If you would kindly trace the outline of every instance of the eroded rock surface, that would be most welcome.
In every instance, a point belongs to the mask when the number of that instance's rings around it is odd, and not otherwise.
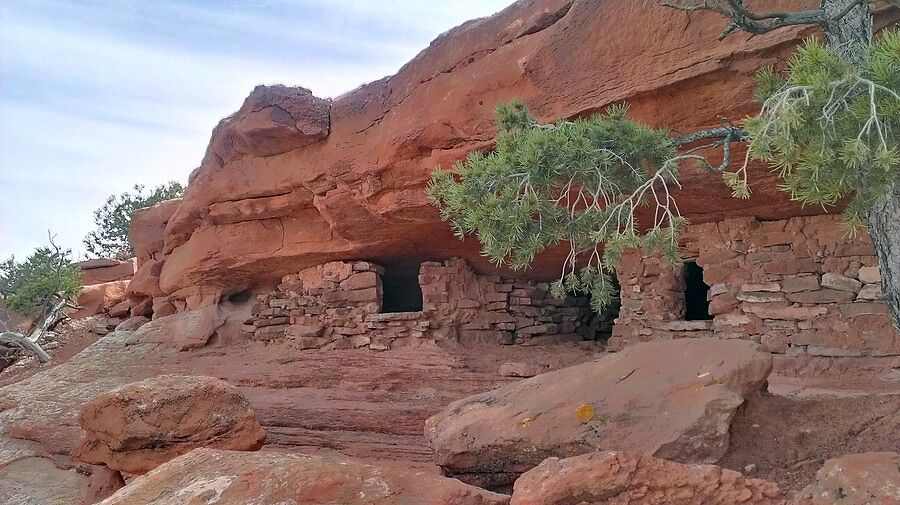
[[[142,474],[171,459],[198,447],[207,447],[231,450],[257,450],[263,445],[266,436],[246,398],[226,382],[210,377],[174,375],[164,375],[124,386],[94,398],[81,407],[79,420],[84,432],[81,442],[72,452],[72,458],[91,464],[100,465],[132,474]]]
[[[18,447],[13,457],[37,457],[54,463],[34,478],[53,479],[54,471],[66,472],[67,479],[54,479],[69,490],[58,490],[67,496],[82,496],[94,482],[107,480],[105,467],[83,464],[68,458],[84,433],[78,421],[79,408],[85,403],[116,388],[162,374],[186,374],[219,377],[236,386],[246,396],[267,433],[266,448],[303,453],[340,453],[370,462],[401,465],[437,473],[421,429],[425,420],[454,400],[510,382],[496,373],[504,361],[534,361],[546,363],[554,369],[588,360],[593,350],[572,344],[545,348],[513,346],[482,348],[409,348],[376,353],[369,350],[301,351],[288,346],[250,341],[232,342],[226,349],[217,343],[181,352],[167,343],[129,341],[134,332],[118,330],[103,337],[66,361],[26,374],[18,373],[14,384],[1,375],[0,400],[0,454],[6,443]],[[0,479],[0,504],[10,489],[28,490],[6,479]],[[35,503],[43,503],[43,494],[34,490]],[[0,455],[0,467],[7,461]]]
[[[92,259],[73,264],[81,270],[83,284],[86,285],[98,284],[131,278],[135,274],[136,263],[134,259],[130,259],[122,261],[118,260],[102,259]]]
[[[330,102],[310,96],[304,88],[266,87],[255,89],[237,114],[224,120],[214,133],[202,166],[193,173],[183,201],[165,225],[165,259],[158,276],[160,289],[168,295],[194,285],[240,290],[326,261],[383,257],[464,257],[480,270],[491,270],[474,240],[457,241],[423,192],[433,168],[448,168],[472,151],[490,148],[496,133],[492,115],[496,102],[522,97],[540,120],[576,117],[598,111],[611,104],[629,101],[634,118],[682,132],[720,124],[720,116],[738,120],[757,109],[753,100],[754,74],[759,68],[786,59],[797,42],[814,28],[791,28],[753,37],[737,33],[717,42],[723,21],[714,13],[681,13],[644,0],[593,3],[568,0],[531,0],[517,2],[494,16],[469,22],[442,35],[393,76],[365,85]],[[775,189],[778,177],[762,165],[750,164],[753,198],[737,201],[720,179],[695,171],[685,171],[677,197],[681,211],[697,223],[741,214],[779,218],[808,212]],[[541,256],[527,275],[550,278],[566,251],[556,250]],[[777,10],[778,1],[764,0],[753,6],[761,11]]]
[[[106,312],[114,306],[126,299],[126,291],[129,284],[129,280],[114,281],[83,286],[77,296],[76,303],[81,307],[69,315],[74,318],[82,318]]]
[[[588,363],[541,375],[454,402],[445,410],[426,421],[425,433],[435,452],[435,462],[449,475],[489,488],[500,488],[510,485],[517,475],[528,470],[549,456],[568,457],[600,450],[620,450],[650,455],[685,463],[715,463],[728,449],[729,428],[732,417],[745,398],[763,389],[772,366],[772,356],[758,351],[756,344],[746,341],[699,338],[638,344]]]
[[[504,505],[509,503],[508,496],[493,493],[450,479],[415,471],[363,464],[342,457],[260,452],[254,453],[198,449],[171,461],[144,475],[101,503],[105,505],[216,503],[278,505],[286,503],[364,505],[422,505],[426,504],[459,505]]]
[[[682,464],[643,455],[620,452],[596,452],[565,459],[549,458],[520,477],[515,484],[511,505],[569,505],[573,504],[596,505],[691,505],[705,504],[728,505],[788,505],[776,483],[746,477],[739,473],[712,465]]]
[[[223,162],[234,161],[248,154],[262,157],[278,154],[319,141],[328,136],[330,121],[330,101],[313,96],[309,89],[282,85],[266,86],[260,85],[253,90],[236,113],[221,121],[213,134],[210,146],[210,154]]]
[[[900,452],[871,452],[869,453],[851,454],[827,460],[816,476],[816,482],[805,488],[799,494],[797,505],[900,505]]]
[[[129,339],[128,343],[158,343],[168,345],[180,350],[203,347],[225,322],[225,316],[215,304],[199,310],[180,312],[176,314],[165,316],[138,327],[135,332]]]

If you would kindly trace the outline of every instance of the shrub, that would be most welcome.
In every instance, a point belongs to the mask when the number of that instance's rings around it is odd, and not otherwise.
[[[133,256],[133,249],[128,239],[131,220],[134,212],[142,208],[148,207],[165,200],[181,197],[185,189],[177,182],[172,181],[156,187],[146,194],[144,185],[135,185],[132,190],[116,195],[110,195],[102,206],[94,212],[97,229],[85,237],[84,244],[88,253],[96,257],[125,258]]]
[[[0,292],[9,308],[18,314],[28,317],[36,316],[47,310],[59,296],[70,297],[78,292],[82,284],[80,270],[71,263],[69,250],[62,250],[55,246],[38,248],[23,262],[18,262],[12,257],[0,263]]]

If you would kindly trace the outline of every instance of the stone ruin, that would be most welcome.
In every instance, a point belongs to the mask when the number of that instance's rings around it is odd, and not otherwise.
[[[585,297],[573,296],[558,300],[550,296],[548,283],[475,274],[464,260],[455,258],[444,261],[379,265],[369,262],[331,262],[285,276],[275,291],[259,295],[246,329],[257,340],[288,339],[300,348],[351,348],[368,347],[376,351],[423,341],[452,341],[464,344],[519,344],[532,345],[608,338],[614,314],[593,315]]]
[[[685,268],[671,268],[656,259],[632,250],[623,260],[618,275],[621,286],[621,310],[609,343],[611,349],[619,349],[628,344],[651,340],[711,336],[754,340],[769,352],[796,355],[844,357],[900,355],[900,339],[881,296],[881,280],[875,251],[867,235],[849,239],[837,216],[814,216],[771,221],[737,218],[688,227],[681,239]]]

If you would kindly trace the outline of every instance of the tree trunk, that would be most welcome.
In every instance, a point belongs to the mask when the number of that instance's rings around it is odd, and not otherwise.
[[[868,2],[862,2],[836,21],[827,23],[824,28],[827,45],[837,51],[842,58],[855,66],[859,66],[864,60],[866,46],[871,43],[873,32],[873,20],[869,9]],[[838,16],[854,0],[822,0],[821,5],[823,11],[829,16]]]
[[[894,326],[900,331],[900,184],[895,184],[893,190],[878,200],[870,211],[868,217],[868,228],[877,252],[881,273],[883,298],[888,307],[894,322]]]
[[[867,219],[868,229],[876,250],[881,273],[883,297],[892,317],[896,329],[900,330],[900,182],[885,195],[877,201],[870,211]],[[847,61],[858,66],[865,60],[865,47],[871,42],[873,34],[873,22],[867,2],[863,2],[849,11],[843,18],[826,24],[825,35],[827,44],[834,49]],[[852,0],[821,0],[822,10],[832,17],[841,13]],[[859,177],[865,177],[864,169]]]

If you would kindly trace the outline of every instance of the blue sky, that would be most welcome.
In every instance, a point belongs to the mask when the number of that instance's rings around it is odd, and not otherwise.
[[[151,186],[170,180],[185,182],[190,171],[198,165],[216,121],[234,112],[254,85],[280,83],[309,87],[317,96],[333,97],[394,72],[439,34],[469,19],[489,15],[505,7],[512,0],[209,0],[205,1],[129,0],[109,1],[17,0],[0,2],[0,260],[12,254],[22,258],[35,247],[46,243],[48,229],[57,235],[58,242],[82,255],[81,239],[92,229],[94,211],[109,194],[128,190],[135,182]]]

